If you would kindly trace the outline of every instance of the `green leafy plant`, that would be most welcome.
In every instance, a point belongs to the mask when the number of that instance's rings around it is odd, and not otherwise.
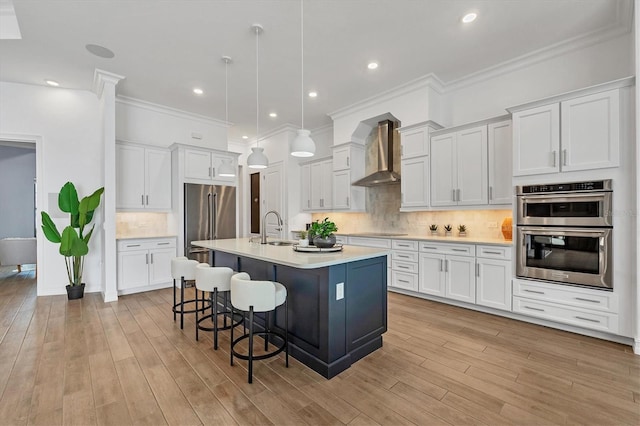
[[[430,230],[433,231],[437,231],[438,229],[438,225],[436,224],[431,224],[429,227]]]
[[[459,224],[457,228],[459,232],[464,233],[462,232],[466,232],[467,228],[466,229],[466,225],[462,224]]]
[[[327,216],[322,222],[316,221],[312,223],[311,227],[309,232],[310,232],[312,236],[318,236],[322,238],[328,238],[332,234],[338,230],[338,229],[334,222],[330,221]]]
[[[299,232],[299,239],[306,239],[307,237],[307,232],[306,230],[302,230],[300,231]]]
[[[448,224],[444,226],[445,231],[447,232],[451,232],[452,228],[452,226]]]
[[[88,254],[89,250],[88,244],[96,224],[85,234],[85,227],[92,221],[95,211],[99,205],[101,196],[105,190],[103,186],[90,195],[79,200],[75,186],[70,182],[66,182],[61,189],[58,198],[58,205],[60,210],[70,215],[70,224],[65,227],[61,234],[48,213],[41,211],[42,229],[46,238],[53,243],[60,244],[59,253],[64,256],[70,286],[78,286],[82,284],[82,280],[84,261],[84,256]]]

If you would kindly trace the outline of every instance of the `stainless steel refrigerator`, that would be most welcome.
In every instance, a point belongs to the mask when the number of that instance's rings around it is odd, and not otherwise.
[[[188,258],[197,260],[204,263],[209,263],[209,250],[191,246],[191,241],[232,238],[236,238],[236,188],[231,186],[190,184],[184,184],[185,227],[184,231],[185,239],[185,254]]]

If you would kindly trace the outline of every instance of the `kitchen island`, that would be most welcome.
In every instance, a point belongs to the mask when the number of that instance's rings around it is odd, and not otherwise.
[[[287,288],[288,298],[290,355],[325,377],[330,378],[349,368],[351,364],[382,346],[382,335],[387,329],[387,257],[389,250],[364,247],[346,246],[339,252],[306,253],[294,251],[292,246],[276,246],[251,242],[247,239],[227,239],[223,240],[193,241],[192,245],[211,250],[211,265],[216,266],[226,266],[238,271],[247,272],[254,280],[267,280],[280,282]],[[277,311],[275,327],[284,328],[284,312]],[[262,317],[257,320],[259,326],[264,325]]]

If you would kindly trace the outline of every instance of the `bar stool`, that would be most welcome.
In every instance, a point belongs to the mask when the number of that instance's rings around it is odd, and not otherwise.
[[[198,318],[198,309],[196,309],[196,341],[199,341],[199,330],[213,331],[214,339],[214,349],[217,350],[218,346],[218,330],[225,330],[239,325],[244,322],[244,316],[239,314],[233,315],[232,311],[228,309],[228,294],[230,290],[230,280],[234,272],[231,268],[225,267],[213,267],[206,263],[201,263],[197,265],[195,278],[196,288],[196,292],[199,290],[203,292],[202,299],[204,301],[204,292],[208,292],[210,297],[211,314]],[[218,293],[223,293],[224,303],[224,310],[218,313]],[[218,327],[218,316],[223,315],[224,327]],[[202,322],[210,318],[214,327],[205,326]],[[231,316],[229,325],[227,323],[227,316]],[[241,317],[236,321],[236,316]]]
[[[231,298],[232,310],[236,309],[249,313],[249,330],[235,340],[233,336],[234,328],[231,328],[231,339],[230,362],[233,366],[233,356],[248,361],[248,383],[252,383],[253,360],[261,360],[275,356],[284,350],[286,355],[284,364],[288,367],[288,324],[287,289],[279,282],[251,280],[249,274],[242,272],[231,276]],[[269,336],[277,336],[284,342],[269,353],[253,356],[253,335],[263,335],[265,340],[265,351],[268,351]],[[270,312],[274,310],[284,304],[285,314],[285,329],[283,333],[270,329]],[[254,312],[265,312],[265,326],[264,331],[254,332]],[[248,354],[241,354],[234,349],[238,343],[244,339],[248,339]]]
[[[184,321],[184,314],[193,313],[197,310],[204,311],[210,306],[203,301],[203,306],[198,309],[197,300],[197,290],[196,292],[195,299],[185,300],[184,289],[188,281],[194,281],[195,279],[196,268],[199,263],[195,260],[190,260],[183,256],[174,258],[171,261],[171,269],[173,281],[173,305],[172,309],[175,322],[178,312],[180,315],[180,328],[183,329]],[[185,309],[185,304],[189,303],[196,303],[196,309]],[[180,302],[177,302],[176,297],[176,289],[180,288]]]

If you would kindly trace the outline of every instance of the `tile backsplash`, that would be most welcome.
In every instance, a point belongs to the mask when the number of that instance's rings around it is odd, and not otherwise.
[[[149,237],[175,235],[175,231],[170,224],[173,222],[169,218],[170,214],[164,213],[138,212],[116,212],[116,234],[117,238]]]
[[[338,233],[382,232],[401,232],[413,235],[429,235],[429,225],[437,223],[439,234],[444,235],[444,225],[451,224],[455,231],[459,224],[467,225],[467,235],[471,237],[486,238],[502,238],[501,225],[504,219],[513,215],[511,209],[495,210],[461,210],[439,211],[400,212],[400,185],[391,185],[367,188],[367,200],[366,213],[340,213],[332,212],[312,214],[312,220],[321,220],[328,216],[338,227]]]

